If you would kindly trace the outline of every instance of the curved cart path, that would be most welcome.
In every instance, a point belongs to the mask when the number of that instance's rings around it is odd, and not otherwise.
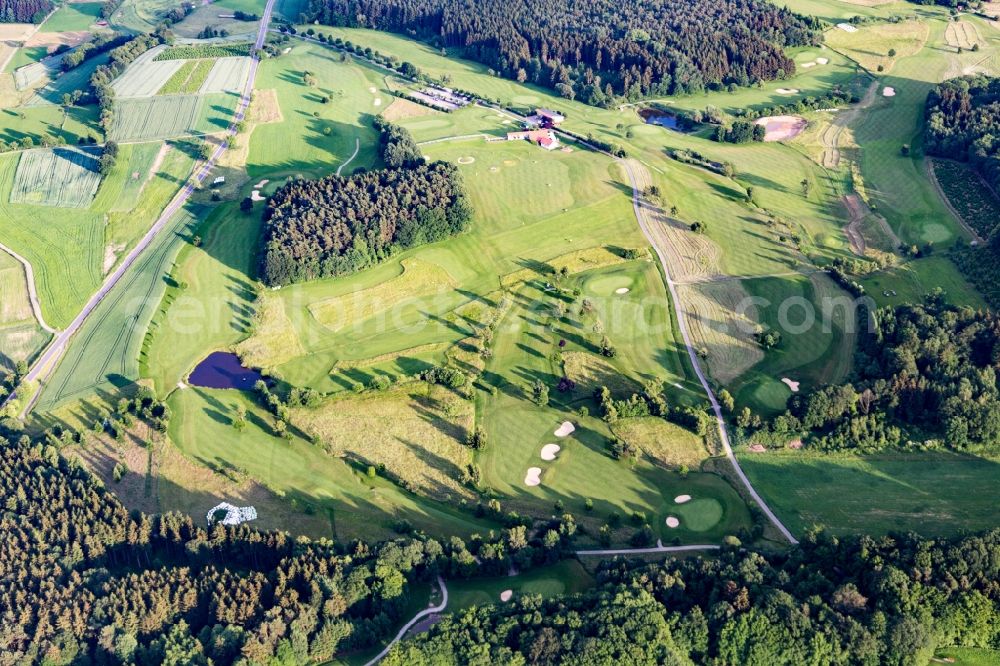
[[[264,46],[275,0],[268,0],[263,12],[256,40],[249,75],[232,121],[226,133],[227,138],[218,145],[209,157],[170,202],[153,225],[87,303],[70,325],[56,337],[46,350],[36,361],[23,380],[30,383],[48,377],[65,351],[71,338],[81,327],[83,323],[118,283],[128,270],[168,224],[173,216],[186,204],[198,185],[204,181],[229,146],[229,138],[236,133],[236,124],[243,119],[248,108],[260,61],[256,51]],[[34,406],[33,402],[24,409],[25,415]],[[36,393],[35,400],[41,393],[41,387]]]
[[[383,659],[389,652],[393,646],[403,638],[410,629],[423,619],[427,617],[444,611],[448,603],[448,590],[442,577],[438,576],[437,581],[442,594],[442,601],[436,606],[430,607],[419,612],[406,624],[400,629],[396,635],[385,647],[381,652],[363,666],[373,666]]]
[[[0,250],[10,255],[22,265],[24,269],[31,308],[36,319],[40,326],[46,331],[51,334],[55,334],[59,332],[47,324],[44,319],[36,289],[32,265],[12,249],[0,243]]]

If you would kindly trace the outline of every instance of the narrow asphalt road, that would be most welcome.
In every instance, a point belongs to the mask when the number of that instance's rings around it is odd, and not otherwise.
[[[30,263],[25,259],[7,246],[0,244],[0,250],[10,255],[22,265],[24,270],[31,309],[39,325],[46,331],[51,334],[55,334],[58,332],[46,323],[43,316],[36,288],[33,269]]]
[[[229,146],[229,140],[236,132],[236,123],[242,121],[249,105],[260,60],[254,52],[247,81],[232,122],[227,130],[227,138],[218,145],[209,157],[170,202],[157,220],[125,258],[116,270],[110,274],[101,287],[90,299],[83,309],[65,330],[58,334],[52,343],[35,362],[23,380],[32,382],[47,378],[52,372],[68,346],[70,340],[90,315],[118,283],[128,270],[168,224],[173,216],[187,203],[197,186],[204,181]],[[268,0],[262,16],[255,44],[255,51],[264,46],[275,0]],[[29,412],[32,404],[24,412]]]
[[[395,644],[402,639],[411,628],[424,618],[431,615],[443,612],[448,604],[448,591],[445,582],[441,576],[438,576],[437,580],[442,596],[442,600],[438,605],[427,608],[419,612],[406,624],[402,627],[396,635],[385,647],[381,652],[363,666],[373,666],[384,658]]]

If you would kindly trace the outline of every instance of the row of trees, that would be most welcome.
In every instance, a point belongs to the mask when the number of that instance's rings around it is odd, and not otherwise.
[[[544,600],[537,596],[520,597],[510,604],[475,607],[451,617],[396,647],[384,662],[388,666],[458,663],[525,664],[674,664],[711,663],[756,666],[783,664],[927,664],[937,647],[957,645],[995,649],[1000,643],[1000,559],[1000,532],[949,541],[923,539],[914,535],[841,540],[814,533],[786,554],[766,555],[730,547],[711,559],[691,558],[650,564],[624,561],[607,562],[598,573],[599,587],[582,595]]]
[[[317,180],[297,180],[279,189],[271,199],[265,212],[266,234],[262,266],[263,280],[270,285],[278,285],[357,271],[383,261],[396,252],[463,232],[468,227],[473,213],[456,166],[442,162],[426,164],[409,132],[378,119],[376,126],[382,131],[381,150],[386,169],[359,173],[347,178],[334,175]]]
[[[552,88],[564,96],[597,105],[647,96],[687,93],[730,84],[744,85],[794,74],[794,62],[783,54],[784,47],[819,43],[819,22],[757,0],[628,0],[624,2],[609,0],[559,5],[539,0],[483,0],[472,7],[460,0],[310,0],[310,16],[321,23],[373,28],[411,35],[443,47],[460,47],[466,56],[483,63],[503,76]]]
[[[137,36],[110,50],[108,62],[96,68],[89,79],[90,91],[94,98],[101,108],[101,123],[106,132],[110,130],[114,119],[114,91],[111,84],[115,78],[123,73],[129,64],[145,52],[167,40],[168,34],[165,29],[158,29],[156,32]]]
[[[804,432],[811,435],[810,445],[827,451],[848,449],[868,453],[902,445],[943,446],[962,451],[997,451],[1000,446],[1000,386],[996,380],[1000,364],[1000,317],[994,313],[946,305],[940,296],[932,296],[923,304],[880,309],[871,314],[871,328],[860,336],[855,382],[820,389],[808,396],[792,396],[788,412],[767,425],[761,436],[773,435],[778,443]]]

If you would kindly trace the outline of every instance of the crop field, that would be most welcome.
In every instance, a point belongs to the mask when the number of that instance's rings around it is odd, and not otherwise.
[[[184,61],[171,60],[163,62],[154,61],[154,57],[166,47],[158,46],[141,55],[118,77],[112,83],[116,96],[121,98],[140,97],[149,97],[155,94],[185,65]]]
[[[237,92],[242,93],[249,75],[252,60],[247,57],[223,57],[215,60],[213,66],[204,81],[199,92],[204,93]]]
[[[889,73],[899,58],[915,55],[923,48],[930,34],[929,26],[925,21],[915,20],[908,20],[897,23],[880,23],[858,27],[856,32],[851,33],[835,28],[825,32],[825,41],[830,47],[847,55],[872,73],[878,71]],[[895,55],[889,56],[890,49],[895,51]]]
[[[60,32],[84,30],[88,30],[100,16],[101,9],[104,2],[70,2],[64,4],[42,24],[41,29],[46,32]]]
[[[799,451],[770,451],[763,454],[740,453],[740,461],[751,480],[781,519],[797,534],[815,524],[823,525],[833,534],[882,534],[894,531],[912,531],[928,536],[952,536],[962,532],[989,529],[995,525],[995,509],[990,499],[992,490],[1000,480],[1000,465],[994,460],[953,453],[889,453],[877,456],[815,455]]]
[[[937,181],[952,206],[967,225],[976,231],[981,238],[988,239],[996,225],[1000,223],[1000,201],[982,180],[980,176],[964,164],[951,160],[931,159],[930,163]]]
[[[9,199],[12,204],[27,204],[76,208],[88,206],[95,196],[101,180],[98,168],[98,152],[67,147],[27,151],[21,154]]]
[[[249,43],[242,43],[238,44],[207,44],[188,46],[174,46],[164,49],[155,56],[154,60],[159,61],[198,59],[229,57],[244,57],[249,56],[253,45]]]
[[[146,98],[117,99],[115,103],[115,121],[110,133],[110,138],[117,141],[144,141],[218,132],[224,130],[231,124],[233,113],[238,103],[238,95],[217,93],[208,95],[171,95]]]
[[[35,320],[29,301],[24,267],[12,257],[4,252],[0,251],[0,372],[12,371],[19,361],[30,359],[38,352],[48,339],[48,335],[40,328]]]
[[[184,61],[181,67],[174,72],[171,76],[155,94],[160,95],[183,94],[191,94],[198,93],[213,67],[215,62],[209,60],[192,60]]]

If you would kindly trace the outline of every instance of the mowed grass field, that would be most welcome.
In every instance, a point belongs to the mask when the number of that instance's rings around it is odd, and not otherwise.
[[[906,262],[898,266],[868,276],[860,281],[869,296],[880,306],[894,306],[910,303],[920,303],[929,294],[939,288],[944,291],[945,300],[956,305],[978,308],[985,308],[986,304],[981,295],[969,284],[950,260],[944,256],[932,256]]]
[[[99,17],[104,3],[100,2],[67,2],[58,8],[42,25],[40,31],[47,32],[81,31],[89,29]]]
[[[925,21],[909,20],[896,23],[879,23],[857,27],[856,32],[848,32],[836,27],[825,32],[825,44],[854,60],[871,72],[881,71],[890,72],[898,58],[911,56],[919,52],[924,46],[929,36],[929,27]],[[894,51],[894,55],[889,55],[889,51]]]
[[[509,589],[515,596],[526,595],[537,595],[546,599],[558,596],[581,593],[591,588],[595,583],[594,579],[577,560],[563,560],[553,565],[534,569],[515,575],[464,581],[454,580],[448,582],[449,600],[447,612],[455,612],[476,606],[503,605],[499,595]]]
[[[799,534],[816,523],[836,534],[877,534],[911,530],[927,536],[952,536],[963,532],[990,529],[995,526],[995,507],[991,497],[1000,478],[1000,465],[994,460],[946,452],[912,453],[889,453],[876,456],[815,455],[800,451],[770,451],[764,454],[740,453],[741,464],[755,486],[776,513],[794,533]]]

